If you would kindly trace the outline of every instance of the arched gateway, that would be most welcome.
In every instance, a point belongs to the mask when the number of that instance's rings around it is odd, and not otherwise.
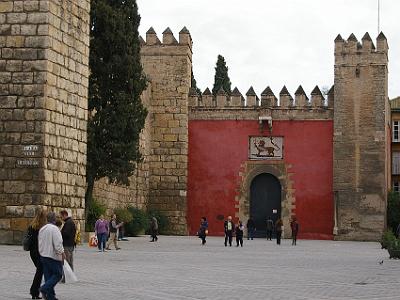
[[[274,175],[267,173],[263,173],[256,176],[252,181],[250,187],[250,215],[255,222],[257,229],[255,235],[257,237],[266,237],[266,221],[270,216],[274,222],[281,217],[281,185],[278,179]]]

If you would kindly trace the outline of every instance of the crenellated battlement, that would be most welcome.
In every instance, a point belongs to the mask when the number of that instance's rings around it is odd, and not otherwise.
[[[229,96],[221,87],[216,96],[213,95],[207,87],[201,96],[192,88],[189,93],[189,118],[193,120],[205,119],[210,120],[258,120],[259,115],[268,115],[278,120],[331,120],[333,117],[333,104],[334,100],[333,85],[326,98],[325,98],[318,86],[313,89],[308,97],[301,85],[295,90],[294,98],[284,85],[279,94],[279,99],[269,86],[262,91],[260,98],[251,86],[244,96],[236,86]]]
[[[295,92],[293,97],[284,85],[279,94],[279,100],[275,95],[269,86],[263,91],[259,98],[253,87],[249,88],[244,97],[237,87],[235,87],[231,94],[227,94],[221,87],[216,96],[212,95],[209,88],[206,88],[204,92],[200,95],[193,89],[190,90],[189,95],[189,106],[193,109],[201,108],[214,109],[218,109],[241,108],[245,109],[263,107],[261,108],[282,109],[311,109],[315,108],[324,109],[329,109],[333,107],[333,104],[328,102],[333,102],[333,93],[329,94],[325,98],[318,86],[316,86],[310,93],[311,97],[308,97],[301,85],[300,85]],[[333,86],[330,90],[333,91]]]
[[[335,65],[342,64],[354,65],[367,64],[372,62],[378,64],[386,64],[388,60],[388,44],[385,35],[381,32],[376,39],[376,48],[368,32],[361,38],[361,44],[353,33],[349,36],[347,40],[343,39],[340,34],[336,37],[335,41]]]
[[[192,39],[189,30],[184,26],[181,31],[180,30],[178,39],[176,39],[171,29],[168,26],[163,32],[161,41],[153,27],[150,27],[146,34],[145,40],[140,36],[139,38],[141,46],[141,55],[143,56],[150,55],[154,56],[155,55],[161,56],[168,55],[188,55],[191,60],[192,52]]]

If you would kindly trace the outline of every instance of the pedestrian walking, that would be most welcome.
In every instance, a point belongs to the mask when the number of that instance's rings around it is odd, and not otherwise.
[[[239,247],[239,243],[242,248],[243,246],[243,242],[244,226],[240,220],[239,221],[235,228],[236,244],[237,247]]]
[[[53,212],[47,212],[47,224],[40,229],[38,237],[38,246],[42,264],[45,283],[41,286],[40,291],[44,299],[49,300],[55,300],[55,291],[54,289],[57,283],[61,280],[63,271],[63,262],[65,258],[62,236],[59,228],[55,225],[56,219],[56,214]]]
[[[249,240],[249,239],[253,240],[255,231],[256,231],[256,228],[254,220],[250,217],[247,222],[246,226],[248,231],[248,235],[247,239]]]
[[[276,232],[277,244],[280,245],[281,243],[281,239],[283,228],[283,222],[281,218],[280,218],[276,221],[275,226]]]
[[[113,214],[111,220],[109,224],[109,230],[110,234],[109,239],[107,243],[106,249],[108,250],[112,250],[108,247],[110,247],[111,242],[113,242],[116,250],[120,250],[122,248],[118,247],[117,240],[118,240],[117,236],[117,233],[119,229],[123,224],[123,222],[117,224],[117,219],[116,214]]]
[[[109,222],[106,220],[105,220],[103,215],[101,215],[99,219],[96,221],[95,226],[95,235],[97,236],[98,242],[98,248],[99,252],[105,252],[106,250],[106,242],[109,230]]]
[[[297,237],[299,229],[299,222],[298,224],[296,216],[293,216],[290,225],[292,233],[292,245],[296,245],[297,243]]]
[[[206,243],[206,237],[208,233],[208,223],[206,217],[202,217],[201,220],[200,227],[198,232],[198,236],[202,241],[202,245],[205,245]]]
[[[32,297],[32,299],[41,299],[40,294],[40,287],[43,275],[43,270],[42,263],[40,259],[39,249],[38,244],[38,237],[40,229],[47,223],[46,210],[43,209],[39,209],[36,214],[31,224],[28,228],[28,233],[31,237],[30,254],[31,259],[34,264],[36,268],[35,274],[33,280],[30,290],[30,294]]]
[[[267,236],[267,240],[272,240],[272,236],[274,227],[274,223],[272,219],[270,218],[272,217],[268,217],[266,226]]]
[[[154,215],[151,219],[150,226],[151,236],[152,240],[149,242],[153,242],[158,241],[158,236],[157,238],[158,232],[158,221],[156,217]]]
[[[68,214],[69,213],[65,210],[61,210],[63,211],[60,211],[60,216],[63,221],[64,222],[61,230],[61,234],[63,239],[63,244],[66,260],[71,267],[72,271],[73,269],[73,254],[75,246],[75,242],[76,228],[75,224],[73,220]]]
[[[232,239],[233,233],[235,229],[235,226],[233,222],[232,221],[232,217],[230,216],[228,216],[227,220],[225,220],[224,224],[225,240],[224,244],[226,248],[228,242],[229,242],[229,246],[232,246]]]

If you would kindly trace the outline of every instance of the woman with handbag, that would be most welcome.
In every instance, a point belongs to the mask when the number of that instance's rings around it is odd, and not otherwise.
[[[202,245],[205,245],[206,243],[206,237],[208,233],[208,223],[206,219],[206,217],[202,217],[201,220],[201,222],[198,234],[199,238],[201,238],[202,242]]]
[[[38,237],[39,231],[47,222],[46,214],[46,210],[42,209],[39,209],[31,224],[28,228],[28,232],[27,235],[30,239],[29,246],[30,256],[36,268],[36,270],[32,284],[30,289],[30,293],[33,299],[41,299],[39,290],[41,283],[43,275],[43,269],[42,264],[40,260],[38,245]]]

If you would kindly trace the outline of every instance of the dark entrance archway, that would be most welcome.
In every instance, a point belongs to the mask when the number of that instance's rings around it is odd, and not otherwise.
[[[263,173],[258,175],[252,180],[250,188],[250,215],[255,222],[257,230],[255,234],[256,237],[266,237],[266,220],[270,215],[274,222],[281,217],[281,185],[278,179],[273,174]]]

